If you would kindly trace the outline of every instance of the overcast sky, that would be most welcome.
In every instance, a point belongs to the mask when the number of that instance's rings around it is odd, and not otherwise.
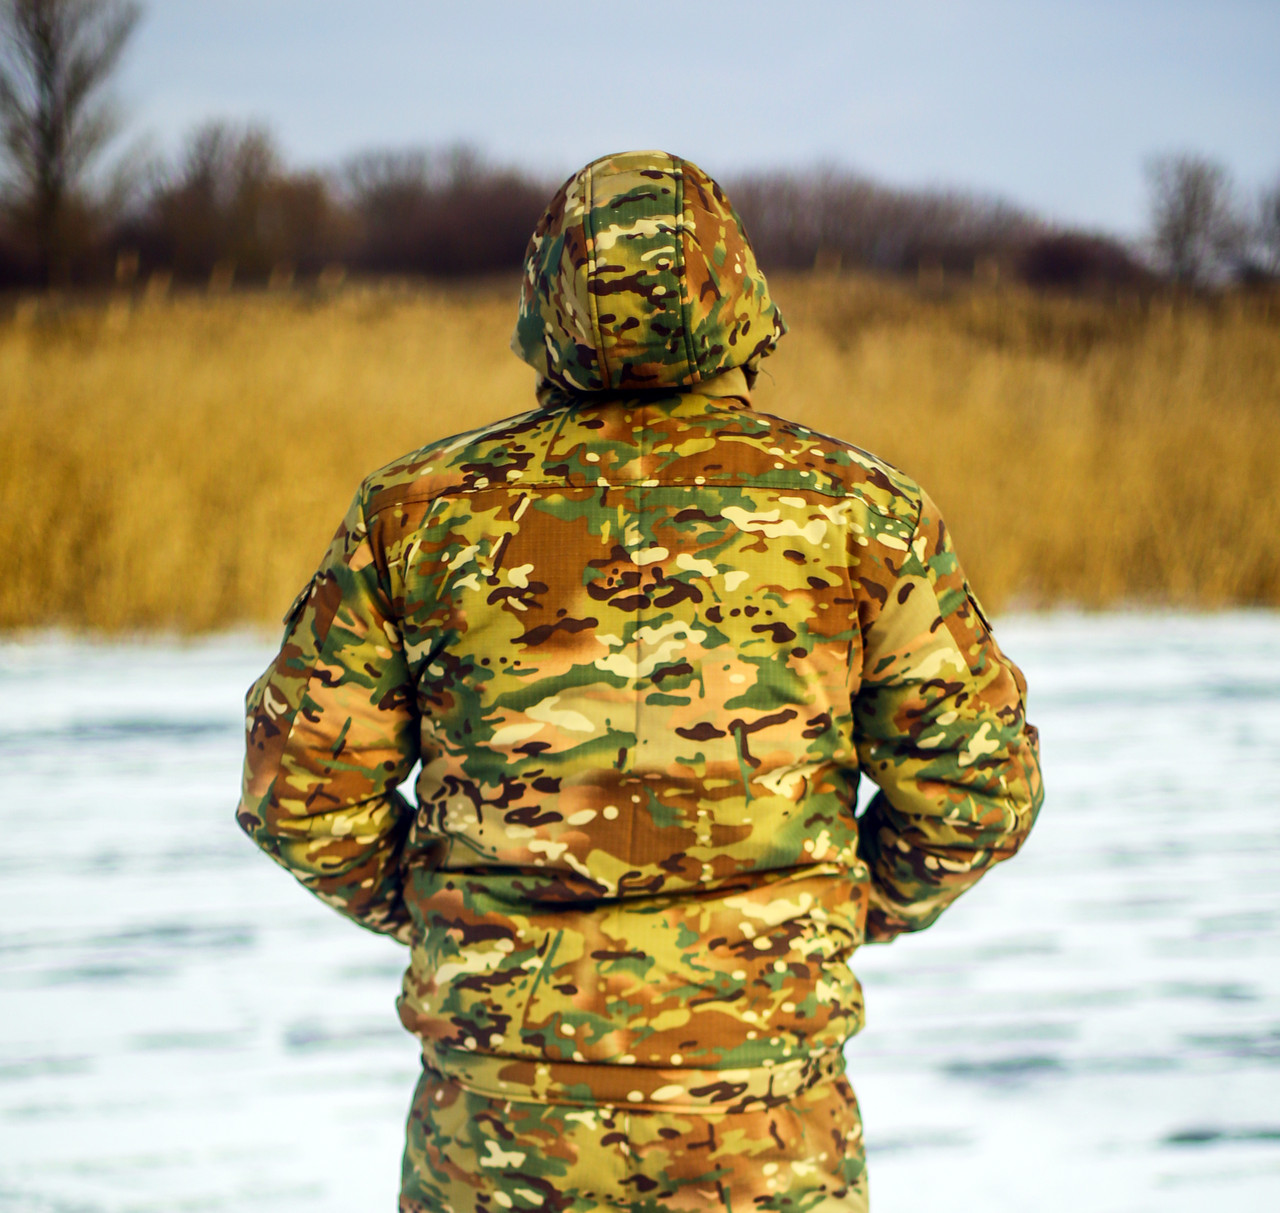
[[[1192,148],[1222,160],[1248,194],[1280,175],[1280,0],[760,0],[609,3],[549,0],[149,0],[119,82],[134,134],[149,134],[158,150],[172,150],[194,124],[213,116],[266,122],[292,163],[325,167],[363,148],[470,142],[494,158],[560,177],[603,152],[657,146],[695,160],[717,177],[748,168],[833,163],[900,185],[945,184],[995,193],[1061,220],[1136,235],[1146,222],[1142,162],[1154,152]]]

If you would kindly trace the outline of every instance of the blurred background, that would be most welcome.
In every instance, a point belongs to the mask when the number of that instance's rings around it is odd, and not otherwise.
[[[508,352],[524,245],[563,177],[607,151],[657,146],[696,161],[728,188],[791,328],[757,385],[756,405],[869,448],[924,482],[947,516],[971,579],[1028,680],[1045,747],[1048,808],[1027,849],[923,937],[859,955],[871,1022],[849,1053],[864,1108],[877,1213],[931,1209],[1132,1211],[1280,1208],[1280,611],[1280,8],[1268,0],[976,1],[607,4],[297,0],[0,0],[0,818],[9,839],[0,874],[0,1210],[390,1208],[415,1056],[392,1014],[400,954],[310,902],[235,832],[241,693],[269,658],[279,616],[309,576],[361,477],[409,449],[532,406],[533,373]]]
[[[8,0],[4,3],[0,239],[0,626],[200,629],[275,619],[308,575],[361,476],[470,419],[479,424],[529,407],[530,376],[507,352],[519,266],[532,227],[558,182],[592,157],[631,146],[661,146],[695,160],[729,187],[793,330],[762,383],[760,405],[861,443],[923,480],[945,510],[987,606],[1280,604],[1280,408],[1280,72],[1280,9],[1259,2],[1078,4],[805,3],[784,12],[753,0],[726,14],[708,5],[609,6],[375,3],[357,19],[343,4],[296,0],[205,4]],[[93,517],[91,544],[66,518]]]

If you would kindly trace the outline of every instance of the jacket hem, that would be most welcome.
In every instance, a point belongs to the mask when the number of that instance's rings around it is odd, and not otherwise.
[[[554,1062],[468,1052],[423,1042],[423,1064],[471,1093],[505,1101],[590,1107],[605,1105],[641,1110],[695,1112],[702,1115],[762,1110],[784,1104],[821,1082],[840,1077],[846,1069],[842,1049],[828,1049],[768,1066],[725,1069],[703,1069],[580,1062]]]

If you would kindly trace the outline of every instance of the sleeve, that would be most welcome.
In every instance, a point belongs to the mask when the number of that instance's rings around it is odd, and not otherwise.
[[[859,852],[871,871],[866,940],[883,943],[904,932],[923,930],[994,864],[1015,854],[1026,837],[1043,801],[1037,730],[1025,720],[1025,682],[1019,669],[1003,655],[963,574],[937,507],[925,495],[917,524],[898,567],[871,601],[877,608],[863,627],[863,675],[853,703],[858,755],[862,769],[880,788],[860,819]]]
[[[366,928],[409,942],[410,921],[402,895],[401,855],[413,812],[396,788],[417,762],[419,741],[414,692],[398,628],[381,581],[360,497],[357,493],[317,572],[285,617],[286,630],[278,657],[249,690],[246,702],[246,761],[237,821],[258,845],[321,899]]]

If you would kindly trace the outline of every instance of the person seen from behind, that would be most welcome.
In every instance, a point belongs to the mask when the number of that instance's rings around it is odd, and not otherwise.
[[[1036,730],[1025,720],[1023,677],[1001,651],[964,576],[936,504],[904,473],[850,444],[752,409],[751,385],[785,328],[737,215],[720,187],[692,163],[661,152],[630,152],[597,159],[565,182],[537,226],[528,250],[513,349],[538,372],[537,406],[523,415],[423,446],[362,482],[315,576],[289,611],[281,653],[249,691],[244,788],[237,819],[255,842],[330,906],[410,948],[398,1014],[421,1042],[423,1066],[407,1126],[401,1211],[866,1210],[862,1125],[841,1050],[863,1023],[863,996],[848,963],[857,947],[922,929],[1025,839],[1042,801]],[[860,776],[879,786],[862,816],[854,816]],[[413,800],[398,788],[420,762]]]

